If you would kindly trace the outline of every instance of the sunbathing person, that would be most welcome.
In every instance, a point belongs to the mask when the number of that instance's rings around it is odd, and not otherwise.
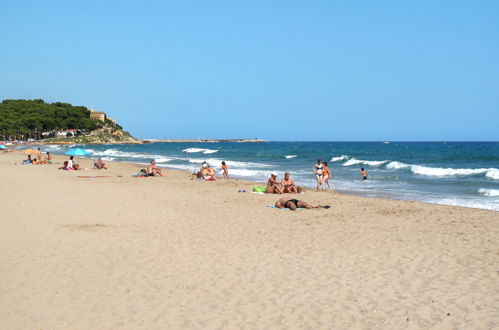
[[[201,170],[202,174],[203,177],[205,181],[219,181],[217,177],[216,178],[216,174],[215,170],[207,165],[207,167],[206,167]]]
[[[95,160],[94,167],[94,168],[99,169],[107,169],[107,168],[101,159],[102,158],[98,158],[96,162]]]
[[[29,154],[27,159],[23,161],[23,164],[33,164],[33,160],[31,158],[31,154],[30,156]]]
[[[161,176],[163,177],[164,175],[159,167],[156,166],[156,164],[155,160],[151,160],[150,164],[147,169],[147,175],[150,176]]]
[[[273,172],[268,180],[266,190],[265,192],[267,193],[271,193],[282,194],[283,192],[283,190],[281,186],[280,188],[280,184],[277,180],[277,174],[274,172]]]
[[[281,184],[283,189],[283,193],[299,193],[301,192],[301,188],[295,185],[294,181],[290,178],[290,172],[285,172],[284,177],[284,178],[281,182]]]
[[[329,204],[324,206],[318,205],[314,206],[311,204],[300,200],[294,199],[290,199],[286,197],[284,197],[275,202],[275,207],[276,207],[280,209],[287,208],[293,211],[294,211],[298,208],[312,209],[315,208],[330,208]]]

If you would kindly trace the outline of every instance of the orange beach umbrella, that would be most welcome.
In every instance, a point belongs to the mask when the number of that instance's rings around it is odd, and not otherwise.
[[[23,151],[25,154],[36,154],[37,152],[37,150],[31,149],[27,149]]]

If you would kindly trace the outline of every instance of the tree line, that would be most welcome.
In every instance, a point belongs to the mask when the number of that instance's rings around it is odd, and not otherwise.
[[[91,131],[104,126],[103,122],[90,119],[90,112],[85,106],[74,106],[70,104],[61,102],[47,103],[40,99],[34,100],[3,100],[0,104],[0,136],[4,139],[14,139],[41,138],[41,133],[44,132],[71,129],[79,129],[85,131]]]

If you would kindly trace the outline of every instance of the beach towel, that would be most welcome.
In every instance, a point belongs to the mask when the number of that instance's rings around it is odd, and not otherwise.
[[[258,186],[253,186],[252,188],[253,192],[260,192],[264,193],[266,191],[266,187]]]

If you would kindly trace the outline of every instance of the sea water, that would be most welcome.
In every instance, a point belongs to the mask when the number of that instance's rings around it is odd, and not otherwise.
[[[200,168],[202,162],[206,161],[219,171],[222,160],[228,164],[230,177],[254,180],[265,182],[272,171],[278,172],[280,179],[285,171],[290,171],[296,183],[308,187],[316,187],[316,181],[312,168],[318,158],[327,162],[333,176],[331,182],[334,189],[342,192],[366,196],[408,200],[416,200],[425,202],[487,209],[499,211],[499,142],[269,142],[265,143],[158,143],[134,145],[82,145],[78,146],[90,152],[89,158],[101,157],[103,160],[132,162],[145,165],[154,158],[159,166],[192,172]],[[45,146],[43,151],[50,151],[56,154],[63,154],[70,146]],[[365,183],[361,179],[360,167],[366,168],[370,178]]]

